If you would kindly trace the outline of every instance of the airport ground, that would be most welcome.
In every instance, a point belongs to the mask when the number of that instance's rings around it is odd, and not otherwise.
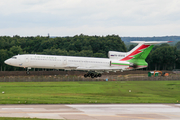
[[[41,118],[45,119],[72,120],[150,120],[148,119],[155,120],[179,120],[180,118],[180,104],[72,104],[74,105],[66,104],[51,104],[49,105],[43,104],[39,105],[0,105],[0,120],[2,116],[3,117],[16,117],[37,118]],[[20,119],[13,119],[7,118],[9,119],[1,119],[4,120],[22,120]],[[30,119],[26,119],[24,120],[28,120]],[[32,120],[36,120],[38,119],[34,119]]]
[[[102,77],[94,78],[93,79],[89,77],[85,78],[84,79],[84,74],[87,72],[77,71],[32,71],[31,70],[30,75],[26,75],[26,72],[24,71],[1,71],[0,74],[0,82],[50,82],[69,81],[107,81],[105,80],[112,81],[150,81],[169,80],[180,80],[180,74],[175,74],[171,71],[162,71],[169,73],[169,76],[165,77],[160,75],[160,73],[158,77],[148,77],[148,73],[149,71],[135,70],[137,71],[114,72],[104,73],[103,72]]]
[[[35,76],[50,75],[69,75],[82,76],[88,72],[78,71],[62,71],[52,70],[50,71],[30,71],[30,75],[28,76]],[[116,72],[112,72],[106,73],[106,72],[101,75],[117,75],[115,76],[122,75],[136,74],[143,75],[141,74],[147,75],[149,71],[143,70],[134,70],[132,71],[126,71],[122,72],[118,71]],[[0,71],[0,77],[5,76],[27,76],[26,71]],[[174,72],[170,71],[164,71],[162,72],[167,72],[171,74]]]
[[[22,117],[37,118],[60,119],[82,119],[96,120],[115,119],[119,120],[144,119],[180,119],[179,113],[180,111],[180,95],[179,97],[180,89],[180,80],[165,80],[161,79],[161,77],[157,79],[152,77],[150,81],[139,79],[143,76],[147,76],[146,72],[145,74],[138,74],[141,77],[136,76],[137,74],[123,75],[103,75],[105,78],[109,76],[119,76],[125,78],[121,81],[115,81],[111,79],[113,81],[102,81],[97,79],[93,79],[93,81],[79,81],[81,80],[75,82],[71,81],[63,81],[57,82],[55,81],[58,77],[62,77],[62,75],[39,75],[21,76],[17,75],[11,76],[1,76],[5,81],[0,82],[0,117]],[[135,77],[137,78],[136,80],[128,81],[127,78]],[[44,79],[51,80],[53,79],[54,81],[48,82],[43,81]],[[77,75],[80,79],[82,75]],[[38,82],[37,77],[41,80]],[[7,105],[12,104],[14,105]]]

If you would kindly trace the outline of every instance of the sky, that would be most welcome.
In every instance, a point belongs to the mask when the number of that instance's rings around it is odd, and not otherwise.
[[[11,36],[15,35],[24,36],[47,36],[49,32],[50,36],[71,36],[83,34],[86,35],[94,35],[103,36],[110,35],[114,34],[123,37],[142,37],[165,36],[180,36],[180,0],[0,0],[0,36]]]

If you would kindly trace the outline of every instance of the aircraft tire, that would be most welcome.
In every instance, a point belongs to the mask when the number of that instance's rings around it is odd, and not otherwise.
[[[86,74],[84,74],[85,79],[88,75]]]
[[[93,76],[96,78],[99,76],[97,74]]]
[[[91,78],[94,78],[94,76],[91,76]]]
[[[87,77],[90,77],[90,75],[91,74],[87,73]]]
[[[103,75],[99,74],[96,76],[100,77]]]
[[[91,73],[90,76],[94,76],[94,73]]]

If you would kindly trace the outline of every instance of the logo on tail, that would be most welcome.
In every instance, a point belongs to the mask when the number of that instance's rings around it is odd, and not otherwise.
[[[129,55],[122,59],[121,59],[121,61],[127,61],[133,59],[133,58],[137,58],[140,57],[140,54],[142,54],[144,50],[144,49],[148,48],[150,45],[142,45],[135,50],[134,51],[132,50],[132,52]],[[139,55],[138,54],[139,54]],[[137,56],[138,55],[138,56]]]

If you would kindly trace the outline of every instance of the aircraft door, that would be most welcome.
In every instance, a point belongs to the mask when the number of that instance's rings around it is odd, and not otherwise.
[[[27,64],[28,62],[29,64],[29,57],[27,56],[25,60]]]
[[[27,55],[25,58],[25,64],[23,65],[28,66],[29,64],[29,57]]]
[[[67,58],[65,57],[63,57],[63,65],[66,65],[67,63]]]

